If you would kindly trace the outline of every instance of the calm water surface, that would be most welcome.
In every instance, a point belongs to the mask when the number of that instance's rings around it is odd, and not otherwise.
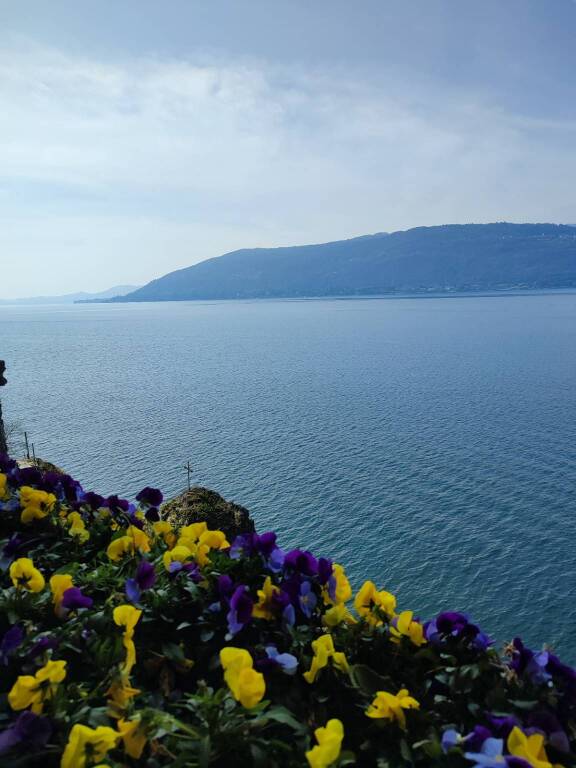
[[[356,585],[367,576],[397,594],[401,608],[414,608],[423,618],[445,608],[466,609],[501,642],[518,632],[536,646],[548,640],[572,663],[576,657],[576,294],[532,296],[373,300],[184,303],[55,307],[0,307],[0,356],[8,360],[9,385],[3,396],[7,420],[20,420],[32,437],[38,454],[57,463],[94,490],[132,495],[146,484],[158,485],[170,496],[185,485],[184,462],[192,460],[196,480],[251,508],[260,530],[276,529],[284,546],[304,545],[345,564]]]

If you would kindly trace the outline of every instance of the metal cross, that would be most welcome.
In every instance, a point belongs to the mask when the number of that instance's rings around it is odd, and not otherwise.
[[[187,463],[183,468],[187,471],[188,487],[188,491],[192,490],[191,489],[191,476],[192,470],[191,465],[189,459]]]

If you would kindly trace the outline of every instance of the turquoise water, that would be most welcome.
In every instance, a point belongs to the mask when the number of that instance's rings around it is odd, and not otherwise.
[[[62,466],[93,490],[134,495],[145,483],[159,486],[170,496],[185,485],[184,462],[191,459],[195,480],[250,508],[260,530],[277,529],[283,546],[301,545],[345,563],[356,585],[367,576],[397,594],[401,608],[414,608],[423,618],[445,608],[465,609],[501,642],[520,632],[534,646],[548,640],[568,659],[576,662],[576,294],[418,299],[229,302],[0,308],[0,357],[7,358],[9,383],[3,395],[6,420],[20,420],[33,439],[38,454]]]

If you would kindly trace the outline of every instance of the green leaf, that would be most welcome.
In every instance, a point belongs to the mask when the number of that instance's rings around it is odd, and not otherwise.
[[[373,696],[379,691],[388,689],[390,685],[389,681],[381,676],[368,666],[363,664],[356,664],[351,667],[351,680],[354,685],[368,695]]]
[[[410,748],[408,744],[405,739],[400,739],[400,751],[402,756],[407,762],[412,763],[412,753]]]
[[[185,662],[185,656],[183,651],[181,647],[175,643],[165,642],[162,646],[162,651],[164,656],[169,660],[175,663],[182,664]]]
[[[290,711],[283,707],[275,707],[266,711],[264,718],[286,725],[287,725],[297,732],[305,732],[306,728],[304,724],[298,721]]]

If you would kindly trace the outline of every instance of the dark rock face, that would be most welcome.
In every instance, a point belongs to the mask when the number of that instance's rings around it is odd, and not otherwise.
[[[2,408],[1,401],[0,403],[0,453],[6,454],[8,451],[6,433],[3,421]],[[0,386],[5,386],[8,382],[4,376],[5,370],[5,362],[2,360],[0,360]]]
[[[217,493],[209,489],[201,487],[195,487],[166,502],[161,509],[161,517],[176,526],[188,525],[197,522],[206,522],[209,529],[217,529],[223,531],[230,542],[239,534],[254,532],[255,526],[248,510],[241,506],[226,500]]]

